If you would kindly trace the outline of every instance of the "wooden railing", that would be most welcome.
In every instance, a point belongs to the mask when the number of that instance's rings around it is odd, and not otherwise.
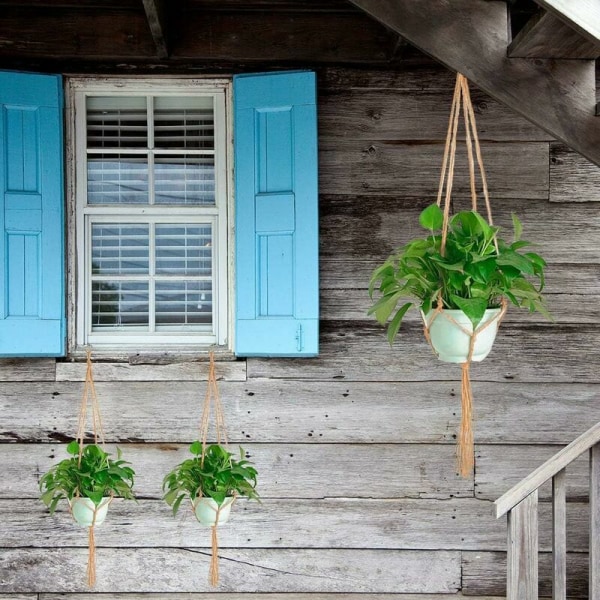
[[[553,525],[552,529],[553,573],[553,600],[566,600],[566,468],[584,452],[589,451],[590,457],[589,507],[590,513],[589,552],[589,599],[600,600],[600,422],[563,449],[506,493],[495,502],[496,518],[507,514],[508,530],[507,581],[507,600],[537,600],[538,593],[538,488],[552,478],[552,511]]]

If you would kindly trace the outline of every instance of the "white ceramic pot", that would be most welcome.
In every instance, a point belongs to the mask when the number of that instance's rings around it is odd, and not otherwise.
[[[93,523],[96,526],[101,525],[105,520],[110,502],[110,498],[104,498],[98,507],[94,504],[92,500],[86,497],[75,497],[70,502],[71,512],[76,522],[82,526],[90,527]],[[94,522],[94,510],[96,510],[96,517]]]
[[[445,362],[458,363],[466,362],[469,352],[470,337],[473,330],[472,323],[463,311],[459,310],[443,309],[443,311],[434,318],[435,310],[430,311],[424,318],[430,334],[431,342],[440,360]],[[500,309],[487,309],[482,320],[476,330],[481,330],[476,336],[472,360],[476,362],[482,361],[490,352],[497,333]],[[485,324],[493,320],[484,330],[482,328]]]
[[[201,524],[206,526],[221,525],[228,521],[234,499],[233,497],[227,497],[222,504],[219,511],[219,507],[215,500],[209,497],[201,497],[196,499],[193,505],[195,515],[197,519]],[[216,521],[217,517],[217,511],[218,513],[218,522]]]

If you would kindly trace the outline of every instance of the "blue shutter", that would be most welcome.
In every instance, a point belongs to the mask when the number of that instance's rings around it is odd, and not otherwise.
[[[238,76],[234,77],[234,106],[236,261],[236,312],[235,351],[238,356],[315,356],[318,352],[318,213],[316,95],[315,75],[311,71]]]
[[[60,76],[0,72],[0,232],[2,239],[0,246],[0,356],[63,356],[65,351],[63,186],[62,135],[62,86]]]

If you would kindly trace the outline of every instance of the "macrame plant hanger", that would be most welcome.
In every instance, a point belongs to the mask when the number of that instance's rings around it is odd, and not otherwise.
[[[470,96],[468,81],[464,75],[457,73],[456,81],[450,115],[436,205],[443,207],[443,222],[440,255],[445,255],[450,215],[451,198],[455,166],[458,127],[462,103],[464,117],[465,137],[467,151],[472,211],[478,211],[478,200],[476,183],[474,149],[481,180],[481,186],[489,224],[493,227],[493,220],[486,178],[477,131],[474,112]],[[462,363],[461,394],[461,418],[460,431],[457,442],[457,458],[459,474],[463,477],[469,477],[474,470],[473,400],[470,376],[470,367],[477,336],[495,321],[500,322],[504,316],[507,306],[506,299],[502,299],[500,312],[493,318],[471,331],[465,328],[443,310],[442,294],[440,290],[432,317],[425,319],[425,336],[431,346],[430,329],[435,318],[445,318],[451,321],[469,337],[469,349],[466,361]],[[494,235],[494,247],[499,254],[497,239]]]
[[[227,448],[228,442],[223,413],[217,382],[215,367],[214,353],[210,351],[210,359],[207,386],[203,408],[200,424],[200,437],[202,445],[201,464],[203,467],[206,454],[211,412],[211,403],[213,406],[215,425],[216,443]],[[218,542],[217,528],[221,511],[225,504],[231,505],[235,500],[235,495],[232,500],[225,499],[225,503],[218,506],[215,510],[215,522],[211,527],[211,559],[209,571],[209,581],[212,586],[216,586],[219,581]]]
[[[87,365],[85,382],[79,414],[77,441],[79,445],[78,467],[81,467],[87,421],[88,402],[91,406],[91,413],[94,444],[100,443],[103,449],[105,445],[104,433],[97,395],[94,382],[91,355],[91,350],[87,349]],[[89,587],[94,587],[96,580],[96,567],[95,528],[96,518],[99,510],[112,501],[112,496],[103,499],[100,505],[94,505],[92,523],[88,529],[88,542],[89,548],[87,568],[87,582]],[[78,502],[80,497],[80,491],[77,489],[74,502]]]

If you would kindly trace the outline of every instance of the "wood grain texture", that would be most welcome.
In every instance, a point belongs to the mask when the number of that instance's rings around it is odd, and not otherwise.
[[[539,0],[539,4],[573,27],[595,44],[600,44],[600,10],[596,2],[592,0],[578,0],[578,2],[573,2],[562,0]]]
[[[538,59],[534,62],[507,60],[506,55],[508,29],[506,8],[503,3],[463,0],[416,3],[409,0],[352,0],[353,3],[367,12],[415,46],[454,70],[461,72],[491,96],[509,106],[595,162],[600,164],[600,151],[597,143],[600,125],[595,118],[595,67],[593,61],[545,61]]]
[[[552,477],[565,469],[594,446],[600,442],[600,421],[579,436],[532,472],[525,478],[495,501],[498,518],[526,499],[543,484],[549,481]]]
[[[532,16],[524,28],[520,30],[508,47],[508,56],[512,58],[536,58],[596,59],[600,53],[600,46],[590,41],[557,17],[553,13],[540,11]]]
[[[476,456],[477,472],[475,486],[477,498],[495,500],[523,479],[560,450],[561,446],[543,446],[479,445],[476,449]],[[583,456],[573,462],[566,471],[567,483],[567,496],[569,500],[582,499],[587,499],[589,484],[589,471],[587,456]],[[540,488],[540,499],[547,500],[551,499],[551,484],[546,484]]]
[[[460,552],[345,550],[253,550],[223,550],[220,554],[220,592],[285,592],[392,593],[402,588],[407,593],[454,593],[460,588]],[[97,593],[152,592],[211,592],[207,576],[210,557],[208,550],[180,549],[111,548],[97,552]],[[86,549],[59,548],[55,549],[0,549],[0,592],[42,590],[46,592],[86,592],[85,571],[87,553]],[[129,565],[126,578],[122,574],[123,565]]]
[[[200,362],[184,362],[168,364],[147,364],[109,363],[95,362],[94,367],[94,381],[206,381],[208,376],[208,362],[202,361]],[[56,367],[56,381],[85,381],[86,364],[82,362],[57,362]],[[216,367],[217,380],[226,380],[243,381],[246,377],[246,366],[243,361],[229,362],[231,361],[217,362]]]
[[[172,29],[178,33],[171,42],[171,60],[263,62],[282,61],[300,61],[318,63],[353,63],[386,62],[392,50],[395,37],[386,29],[359,11],[348,13],[321,13],[306,11],[293,13],[285,12],[271,12],[266,19],[263,13],[250,11],[211,13],[210,18],[206,18],[206,13],[181,11],[173,15]]]
[[[329,548],[428,550],[469,550],[506,551],[506,527],[504,519],[494,519],[490,502],[467,498],[451,498],[443,502],[433,499],[365,499],[347,498],[306,500],[286,499],[265,499],[261,505],[241,499],[235,505],[229,523],[219,529],[219,545],[223,548]],[[140,499],[137,504],[116,499],[111,505],[107,520],[97,530],[96,542],[99,547],[204,547],[210,546],[209,530],[198,525],[186,503],[175,518],[168,506],[160,500]],[[63,502],[52,517],[38,499],[0,500],[1,513],[0,532],[4,547],[85,547],[87,543],[86,531],[74,524]],[[566,513],[569,531],[569,551],[588,552],[589,512],[587,503],[569,503]],[[552,550],[552,508],[550,503],[540,503],[540,550]]]
[[[467,598],[460,593],[454,594],[401,594],[343,594],[343,600],[460,600]],[[209,594],[193,593],[181,593],[175,594],[163,593],[159,595],[150,593],[142,594],[122,594],[118,595],[118,600],[205,600],[209,598],[214,598],[214,592]],[[38,596],[26,596],[0,595],[0,600],[90,600],[90,594],[42,594]],[[293,593],[277,593],[277,600],[342,600],[339,594],[319,593],[315,594]],[[219,593],[218,600],[274,600],[273,594],[248,593],[235,594]],[[505,600],[499,597],[482,596],[468,596],[468,600]]]
[[[536,490],[512,509],[508,514],[508,540],[507,563],[507,600],[537,600],[538,594],[538,494]]]
[[[261,474],[260,493],[265,498],[432,498],[473,497],[473,479],[462,479],[457,475],[454,445],[311,444],[244,444],[244,449]],[[0,472],[6,473],[6,485],[0,488],[0,498],[34,498],[39,496],[38,479],[53,464],[66,456],[64,445],[4,444],[0,453]],[[189,456],[188,445],[168,444],[120,444],[125,459],[131,462],[137,474],[136,487],[139,496],[147,498],[160,498],[162,481],[166,473]]]
[[[163,0],[143,0],[143,5],[147,20],[156,49],[156,54],[159,59],[163,59],[168,57],[167,36],[167,27],[165,6]]]
[[[589,455],[590,487],[589,491],[590,529],[589,562],[589,594],[592,599],[600,596],[600,444],[596,443],[590,450]]]
[[[464,552],[462,565],[463,571],[463,586],[462,591],[466,596],[486,594],[504,596],[506,592],[506,553]],[[588,595],[587,577],[588,573],[588,558],[586,553],[570,553],[567,557],[567,567],[569,574],[569,580],[567,588],[568,597],[587,599]],[[552,567],[552,556],[548,553],[541,553],[539,567],[540,582],[539,593],[541,597],[551,597]]]
[[[554,202],[574,203],[581,202],[600,202],[600,167],[591,162],[562,144],[554,143],[550,145],[550,190],[549,201]],[[571,210],[571,206],[567,210]]]
[[[424,197],[436,197],[439,181],[439,176],[443,153],[443,143],[412,143],[392,140],[360,139],[341,139],[331,140],[326,138],[319,141],[319,189],[322,194],[339,194]],[[546,142],[530,142],[518,144],[498,143],[482,143],[482,152],[490,193],[493,198],[517,198],[540,199],[548,197],[548,147]],[[466,151],[458,151],[456,158],[455,197],[469,197],[469,189]]]
[[[567,515],[566,492],[566,471],[562,470],[553,477],[552,484],[552,549],[553,571],[552,587],[553,591],[553,600],[566,600],[566,588],[567,574],[566,569],[567,547]]]
[[[21,382],[44,381],[54,381],[56,377],[56,360],[51,358],[33,359],[5,358],[0,360],[0,382]]]
[[[342,90],[328,88],[320,91],[318,107],[320,141],[330,143],[345,139],[394,142],[417,140],[423,141],[444,140],[446,135],[453,91],[445,85],[426,87],[403,89],[403,81],[398,81],[398,88],[371,89],[367,87],[352,87],[349,80],[349,87]],[[511,142],[540,141],[554,141],[549,135],[509,109],[473,87],[471,95],[476,116],[478,136],[481,141]],[[462,121],[459,130],[459,139],[464,139],[464,127]]]
[[[439,443],[452,445],[459,423],[460,390],[457,382],[354,382],[272,381],[254,380],[246,383],[224,382],[219,385],[230,443],[244,445],[249,442],[322,444],[341,443]],[[476,441],[481,444],[567,444],[588,427],[590,419],[600,419],[600,387],[586,384],[522,384],[474,381]],[[107,440],[114,443],[188,443],[197,437],[199,418],[205,387],[194,382],[180,382],[174,394],[173,382],[153,382],[150,390],[145,382],[99,382],[97,388]],[[0,387],[0,441],[27,444],[69,442],[77,429],[77,412],[83,384],[76,382],[21,384],[7,382]]]
[[[332,271],[331,276],[339,277],[338,272],[344,273],[347,281],[355,281],[350,287],[367,287],[373,269],[380,264],[396,249],[415,237],[422,237],[424,230],[419,226],[418,218],[421,211],[436,200],[434,196],[427,198],[425,192],[419,197],[369,196],[367,192],[358,196],[346,195],[325,195],[320,198],[321,272]],[[600,213],[593,202],[567,205],[515,198],[491,202],[495,223],[502,228],[501,238],[512,240],[512,224],[511,213],[517,214],[523,225],[523,238],[535,244],[535,248],[550,264],[547,275],[548,281],[552,282],[554,265],[578,265],[591,267],[597,281],[600,270]],[[471,208],[465,200],[453,202],[455,210]],[[404,176],[418,179],[418,172],[409,172]],[[564,294],[569,288],[561,289]]]
[[[336,323],[324,322],[320,326],[320,358],[283,360],[254,358],[248,359],[248,378],[363,381],[405,381],[458,380],[460,376],[456,366],[438,361],[425,342],[421,328],[406,327],[391,349],[385,338],[385,330],[376,323],[349,321]],[[590,326],[583,330],[575,326],[548,326],[544,327],[524,326],[514,328],[507,324],[502,326],[491,353],[485,361],[474,366],[471,373],[472,380],[498,381],[600,383],[600,373],[589,368],[590,364],[600,363],[600,348],[597,343],[600,332],[596,326]]]

